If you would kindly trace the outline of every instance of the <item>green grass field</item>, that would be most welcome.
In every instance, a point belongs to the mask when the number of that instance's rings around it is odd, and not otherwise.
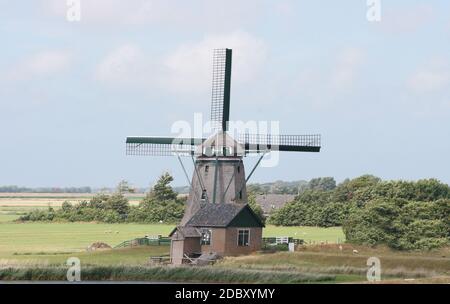
[[[90,252],[86,251],[86,247],[95,242],[101,241],[113,246],[127,240],[148,235],[167,235],[173,229],[173,225],[156,224],[152,225],[136,224],[109,224],[87,223],[16,223],[11,221],[18,216],[3,214],[0,217],[0,270],[9,268],[18,269],[28,269],[39,272],[39,268],[47,269],[57,267],[66,267],[65,263],[69,257],[77,257],[81,260],[84,267],[110,267],[111,271],[118,267],[148,267],[150,256],[164,256],[169,254],[169,246],[151,246],[132,248],[105,250]],[[289,236],[308,239],[312,242],[332,242],[344,238],[341,228],[285,227],[268,226],[264,231],[264,236]],[[232,273],[232,280],[239,282],[244,278],[238,266],[224,265],[206,271],[206,277],[211,277],[212,273],[223,271],[228,274]],[[276,271],[277,275],[282,276],[278,279],[293,282],[303,280],[304,274],[297,274],[290,272],[282,272]],[[325,275],[332,282],[336,276],[338,281],[347,280],[354,277],[346,275],[318,274],[306,274],[314,280]],[[262,270],[250,271],[247,275],[251,278],[258,275],[257,281],[266,282],[265,275],[273,271]],[[130,271],[130,279],[135,278]],[[173,278],[174,273],[167,276]],[[185,280],[191,280],[189,276]],[[120,274],[123,270],[118,270]],[[274,278],[274,283],[278,280]]]
[[[173,225],[155,224],[151,225],[137,224],[108,224],[86,223],[14,223],[2,221],[0,224],[0,258],[16,253],[57,252],[72,252],[81,251],[94,242],[101,241],[113,246],[117,245],[123,241],[140,237],[147,235],[160,235],[167,236],[174,227]],[[345,239],[341,228],[287,227],[282,227],[268,226],[264,231],[264,236],[291,236],[297,238],[302,238],[309,241],[318,243],[322,241],[330,243]]]
[[[266,237],[288,236],[305,240],[307,244],[294,253],[281,252],[272,254],[262,253],[239,257],[228,257],[213,266],[196,270],[192,268],[179,269],[170,267],[155,270],[149,263],[149,256],[163,256],[169,254],[169,246],[152,246],[87,252],[85,248],[95,242],[104,242],[114,247],[123,241],[147,235],[167,235],[173,229],[174,225],[155,224],[151,225],[137,224],[62,223],[20,223],[12,222],[22,214],[33,209],[51,206],[58,208],[65,197],[41,195],[25,197],[22,201],[13,196],[0,197],[0,277],[19,278],[28,271],[35,272],[37,277],[46,272],[53,273],[55,269],[60,269],[60,276],[63,280],[68,257],[79,257],[83,267],[105,267],[103,279],[129,279],[181,281],[197,281],[220,282],[220,277],[228,277],[222,282],[319,282],[323,276],[325,282],[364,282],[367,269],[366,262],[368,257],[380,257],[385,281],[398,283],[409,282],[427,282],[450,283],[450,248],[428,252],[399,252],[384,248],[371,248],[346,244],[338,245],[346,240],[340,227],[325,228],[309,227],[283,227],[267,226],[262,234]],[[18,271],[7,272],[9,267]],[[358,254],[353,253],[354,248],[358,250]],[[267,281],[268,275],[274,279]],[[73,199],[85,198],[81,196]],[[123,277],[126,272],[129,276]]]
[[[0,194],[0,258],[10,257],[15,253],[19,255],[42,252],[46,253],[65,252],[80,252],[94,242],[102,241],[113,247],[123,241],[150,235],[160,235],[167,236],[175,225],[112,224],[82,223],[14,223],[13,221],[23,214],[34,209],[44,209],[50,206],[58,209],[64,200],[75,202],[93,196],[89,194]],[[279,236],[287,236],[302,239],[311,244],[323,242],[329,243],[344,242],[344,236],[340,227],[329,228],[301,227],[282,227],[268,226],[264,231],[264,236],[268,237]],[[129,199],[137,201],[141,197],[137,194],[132,194]]]
[[[11,222],[18,218],[18,215],[16,214],[0,214],[0,223],[7,222]]]
[[[238,257],[228,257],[209,267],[165,267],[155,270],[149,262],[149,257],[167,255],[169,251],[169,246],[153,246],[108,250],[93,252],[85,252],[53,254],[16,255],[6,259],[0,259],[0,277],[16,272],[10,279],[18,279],[29,278],[30,273],[35,273],[36,279],[59,280],[64,280],[67,259],[74,256],[79,258],[87,280],[91,277],[104,280],[150,280],[194,282],[248,282],[252,283],[311,282],[326,282],[330,283],[349,282],[365,282],[367,269],[366,263],[368,258],[374,256],[380,258],[382,270],[382,281],[389,283],[450,283],[450,248],[445,248],[439,251],[427,252],[400,252],[381,247],[377,248],[369,248],[344,244],[342,251],[336,243],[326,245],[313,245],[300,248],[294,253],[283,252],[266,254],[262,253]],[[54,276],[55,269],[58,269],[59,276]],[[357,249],[360,253],[354,254],[353,249]]]

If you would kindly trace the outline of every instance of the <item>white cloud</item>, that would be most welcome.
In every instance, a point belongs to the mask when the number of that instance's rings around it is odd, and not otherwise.
[[[425,66],[419,69],[408,79],[407,84],[410,89],[417,92],[431,92],[438,91],[442,89],[450,87],[450,64],[448,61],[441,59],[434,59],[429,63]]]
[[[91,0],[85,1],[81,0],[81,21],[90,23],[93,22],[103,23],[105,22],[109,23],[113,22],[118,23],[136,23],[142,21],[140,15],[150,17],[150,14],[146,14],[154,1],[138,0],[139,1],[133,0],[125,2],[118,0]],[[46,0],[44,7],[48,9],[53,14],[61,17],[66,16],[68,8],[65,0]]]
[[[67,51],[53,50],[40,52],[34,55],[13,66],[7,74],[6,78],[13,81],[21,80],[25,80],[38,77],[45,77],[53,75],[61,72],[65,70],[70,66],[71,60],[71,54]]]
[[[98,65],[95,72],[95,79],[107,84],[120,85],[118,84],[133,85],[139,85],[145,83],[145,76],[149,74],[148,67],[149,69],[149,64],[145,57],[144,53],[140,47],[132,44],[125,44],[115,49],[105,56],[103,60]]]
[[[199,42],[187,43],[179,46],[172,53],[158,57],[147,55],[139,46],[132,44],[127,44],[119,47],[112,51],[103,58],[97,67],[94,78],[106,84],[112,84],[116,86],[133,85],[140,86],[145,88],[156,87],[172,91],[185,92],[199,92],[211,89],[212,75],[212,50],[216,48],[223,48],[227,47],[233,49],[233,84],[238,84],[252,79],[257,73],[266,58],[266,47],[264,42],[244,32],[239,31],[226,35],[208,36]]]
[[[248,81],[255,77],[265,60],[267,55],[267,47],[263,41],[245,32],[237,31],[227,35],[206,36],[202,41],[182,45],[165,59],[164,63],[168,70],[168,73],[165,82],[167,86],[181,91],[200,90],[206,87],[211,83],[212,71],[212,50],[218,48],[229,48],[233,49],[233,61],[232,78],[233,84],[237,84]]]
[[[81,24],[98,25],[113,25],[117,26],[126,25],[138,25],[163,24],[167,27],[174,27],[179,30],[189,28],[200,27],[204,29],[207,26],[214,29],[220,28],[224,29],[248,22],[258,15],[259,7],[259,0],[248,0],[244,2],[239,0],[217,0],[213,1],[207,0],[192,1],[156,0],[81,0]],[[66,0],[44,0],[44,9],[53,15],[65,17],[67,12]]]
[[[330,80],[332,88],[339,90],[351,88],[353,84],[357,78],[359,69],[364,62],[365,58],[365,54],[361,49],[355,48],[348,48],[338,55],[337,61],[333,70],[331,74],[331,78]]]
[[[358,91],[358,81],[361,77],[360,71],[366,60],[366,53],[364,49],[353,47],[349,47],[342,50],[338,51],[336,56],[328,65],[322,67],[322,63],[318,64],[306,64],[301,67],[292,81],[293,84],[292,91],[295,95],[305,96],[305,102],[314,107],[319,109],[342,108],[344,100],[348,104],[352,102],[353,98],[347,98],[348,94],[352,94]],[[339,105],[336,103],[339,99]]]

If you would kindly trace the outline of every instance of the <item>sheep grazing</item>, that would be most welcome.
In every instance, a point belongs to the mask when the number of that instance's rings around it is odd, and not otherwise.
[[[343,249],[342,245],[339,245],[339,250],[342,251]]]
[[[353,254],[358,254],[359,253],[358,250],[354,249],[353,252]]]

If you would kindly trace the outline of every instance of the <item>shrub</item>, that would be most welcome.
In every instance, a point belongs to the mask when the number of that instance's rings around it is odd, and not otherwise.
[[[449,235],[450,227],[449,222],[444,219],[449,217],[439,211],[450,207],[450,200],[440,201],[438,207],[436,202],[411,202],[404,200],[385,200],[379,199],[368,203],[365,207],[350,214],[343,226],[347,241],[354,243],[370,245],[385,244],[392,248],[401,250],[430,249],[437,248],[450,243]]]

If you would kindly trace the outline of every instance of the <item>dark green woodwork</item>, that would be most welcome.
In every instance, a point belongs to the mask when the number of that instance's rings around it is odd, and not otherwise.
[[[225,71],[224,92],[223,111],[222,126],[222,130],[224,131],[228,131],[229,120],[230,114],[230,98],[231,82],[232,60],[232,50],[230,49],[226,49],[226,56]]]
[[[202,144],[206,139],[192,138],[185,138],[163,137],[127,137],[126,142],[128,144],[162,144],[162,145],[166,144],[173,145],[171,144],[182,145],[190,145],[194,146]]]
[[[321,147],[319,146],[301,146],[279,145],[272,145],[260,144],[262,145],[256,144],[258,145],[250,144],[244,144],[246,152],[263,152],[269,150],[277,151],[292,152],[320,152]]]
[[[213,195],[213,203],[216,203],[216,199],[217,183],[218,169],[219,163],[218,158],[216,155],[215,164],[214,180]]]
[[[248,205],[246,207],[242,209],[239,213],[227,226],[228,227],[264,227],[264,225],[256,214],[252,211]]]

